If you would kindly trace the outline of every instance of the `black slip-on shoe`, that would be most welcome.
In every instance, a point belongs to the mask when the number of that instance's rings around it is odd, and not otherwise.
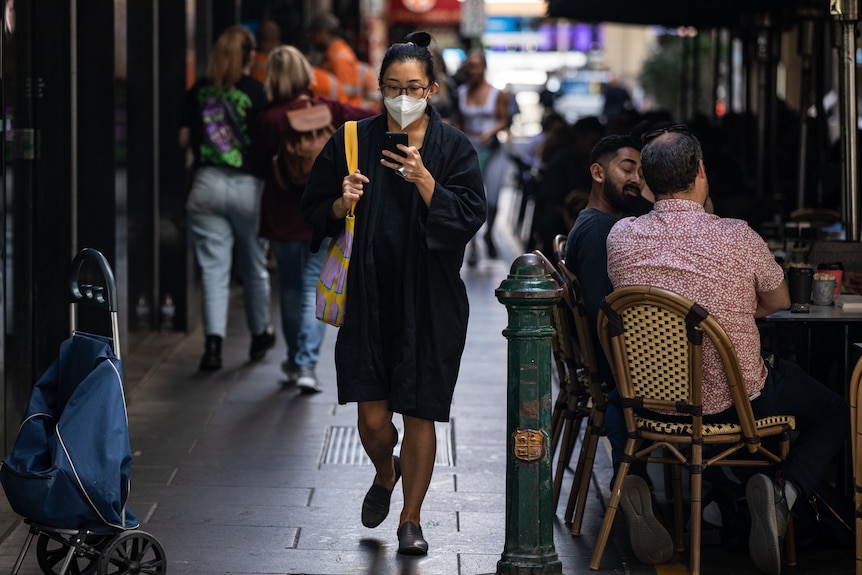
[[[412,522],[406,522],[398,528],[397,533],[399,544],[398,553],[405,555],[426,555],[428,552],[428,544],[424,537],[420,526]]]
[[[385,520],[389,513],[392,491],[378,484],[373,484],[367,493],[363,502],[361,517],[363,526],[370,528],[374,528],[378,526]],[[398,456],[393,456],[395,472],[395,482],[392,487],[397,483],[401,476],[400,460]]]

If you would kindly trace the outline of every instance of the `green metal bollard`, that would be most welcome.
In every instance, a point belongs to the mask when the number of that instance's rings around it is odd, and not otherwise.
[[[550,322],[552,308],[561,296],[561,287],[547,276],[542,261],[534,254],[524,254],[513,262],[509,275],[495,292],[497,298],[508,309],[508,326],[502,333],[508,340],[508,413],[507,417],[508,447],[506,496],[506,540],[501,559],[497,563],[497,575],[543,575],[562,574],[562,565],[556,553],[553,538],[554,510],[552,506],[552,457],[549,434],[552,402],[551,381],[551,339],[554,332]]]

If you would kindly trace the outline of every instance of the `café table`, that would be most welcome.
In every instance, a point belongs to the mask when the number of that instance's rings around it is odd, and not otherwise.
[[[834,305],[823,306],[811,305],[807,313],[792,312],[788,309],[779,311],[757,320],[763,339],[775,338],[774,345],[763,344],[765,349],[782,353],[782,348],[793,350],[796,356],[793,360],[810,374],[845,397],[849,394],[849,379],[861,348],[855,344],[862,341],[862,311],[847,312]],[[836,485],[843,492],[852,494],[852,468],[849,449],[842,449]],[[834,379],[825,376],[832,366],[836,367]],[[818,348],[816,355],[812,350],[816,344]],[[793,341],[796,335],[801,336],[801,340]],[[799,333],[793,328],[801,328]]]
[[[832,335],[843,343],[838,349],[830,348],[834,350],[832,357],[823,357],[822,360],[839,362],[838,380],[841,384],[841,388],[836,390],[847,394],[849,389],[849,378],[853,365],[852,349],[854,341],[855,327],[862,327],[862,311],[854,311],[848,312],[835,305],[820,306],[811,304],[808,312],[792,312],[788,309],[779,311],[759,319],[758,323],[763,333],[765,326],[773,326],[778,328],[798,326],[802,329],[805,345],[797,360],[800,365],[811,372],[813,367],[811,353],[815,337],[819,335]]]

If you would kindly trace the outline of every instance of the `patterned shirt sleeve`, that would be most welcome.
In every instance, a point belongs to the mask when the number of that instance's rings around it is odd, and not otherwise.
[[[608,278],[614,288],[619,280],[619,276],[620,260],[617,246],[618,246],[616,238],[621,236],[625,236],[625,231],[634,219],[633,216],[619,220],[611,229],[606,240],[607,248],[607,266]]]
[[[759,293],[772,291],[779,287],[784,279],[784,272],[780,265],[776,261],[774,256],[761,236],[754,231],[750,227],[746,226],[750,248],[750,256],[752,268],[755,272],[755,290]]]

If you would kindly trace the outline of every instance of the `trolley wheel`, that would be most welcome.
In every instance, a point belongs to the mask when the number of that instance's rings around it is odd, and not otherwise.
[[[62,543],[42,533],[37,540],[37,559],[42,572],[48,575],[59,575],[70,546]],[[72,559],[65,575],[96,575],[96,557],[89,554],[75,554]]]
[[[127,530],[118,534],[107,544],[98,560],[98,575],[134,575],[141,574],[150,575],[166,573],[166,562],[164,550],[156,538],[148,533],[137,530]]]

